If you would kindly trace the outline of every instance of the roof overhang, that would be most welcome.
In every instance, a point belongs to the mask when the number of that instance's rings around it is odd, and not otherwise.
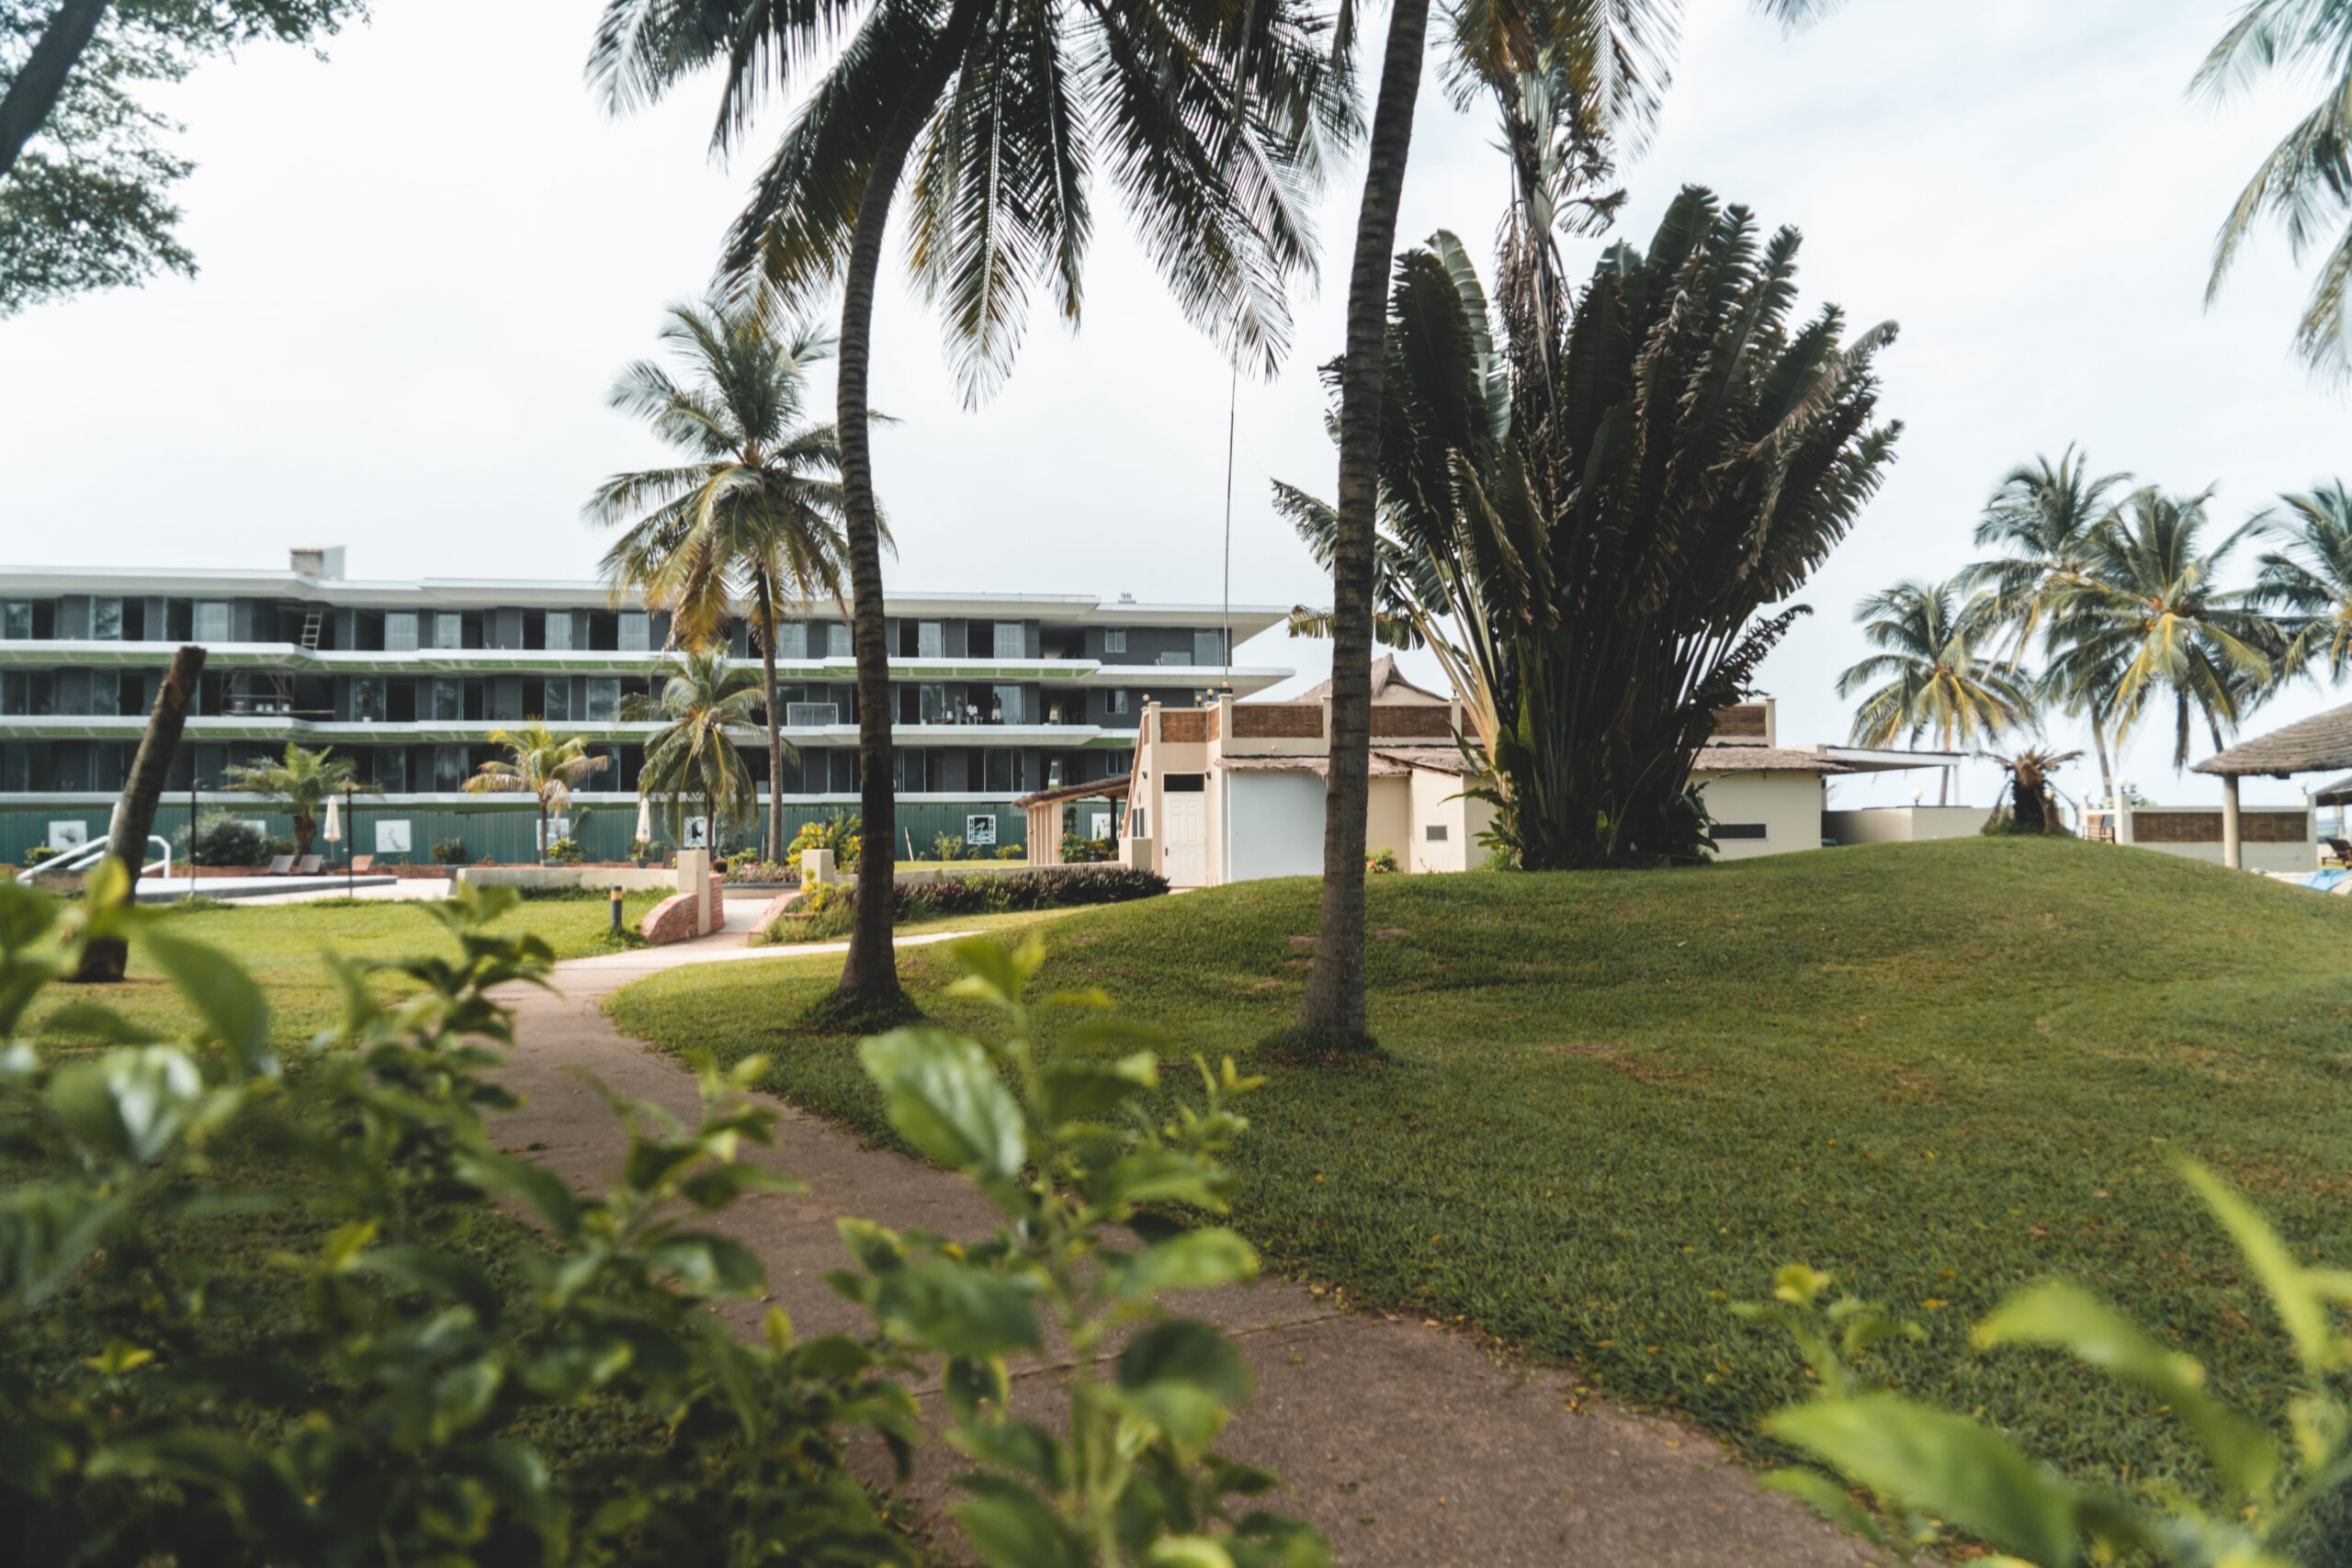
[[[1954,767],[1966,760],[1962,753],[1823,745],[1810,749],[1835,763],[1844,773],[1869,773]]]

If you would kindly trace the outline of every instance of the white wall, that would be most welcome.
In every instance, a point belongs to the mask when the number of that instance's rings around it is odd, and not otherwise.
[[[1850,809],[1834,809],[1824,812],[1824,834],[1844,844],[1911,841],[1979,836],[1992,812],[1987,807],[1889,806]]]
[[[1825,795],[1821,776],[1810,772],[1735,772],[1707,776],[1700,780],[1708,811],[1718,824],[1762,823],[1767,830],[1764,839],[1719,839],[1715,859],[1735,860],[1820,848],[1823,833]]]
[[[2317,845],[2310,843],[2248,842],[2241,843],[2244,870],[2262,872],[2306,873],[2318,868]],[[2214,864],[2222,864],[2222,846],[2218,842],[2190,843],[2134,843],[2126,848],[2166,853]]]
[[[1408,775],[1411,803],[1409,852],[1399,853],[1405,870],[1417,873],[1460,872],[1483,863],[1486,852],[1476,835],[1492,818],[1492,807],[1459,798],[1470,781],[1454,774],[1415,769]],[[1442,831],[1442,838],[1431,839],[1432,827]]]
[[[1231,880],[1322,874],[1326,784],[1322,777],[1306,771],[1227,771],[1223,776],[1231,795]]]

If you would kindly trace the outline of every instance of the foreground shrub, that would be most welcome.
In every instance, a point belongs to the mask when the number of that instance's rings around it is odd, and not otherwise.
[[[1167,893],[1168,881],[1158,874],[1113,864],[1039,868],[999,874],[944,877],[935,881],[899,885],[895,891],[897,923],[993,913],[1021,912],[1129,901]],[[786,942],[832,940],[846,935],[855,922],[856,885],[842,882],[811,888],[767,932],[771,940]]]
[[[784,858],[790,866],[798,867],[804,851],[814,849],[831,850],[837,868],[845,872],[857,867],[862,845],[862,818],[856,815],[835,815],[804,821],[796,832]]]
[[[268,839],[263,829],[249,821],[217,809],[198,817],[191,838],[184,828],[177,839],[195,864],[201,866],[247,866],[266,864],[270,852]]]
[[[2141,1496],[2073,1481],[1978,1418],[1948,1413],[1892,1393],[1864,1371],[1874,1348],[1894,1338],[1924,1339],[1921,1330],[1851,1296],[1824,1303],[1832,1278],[1798,1264],[1778,1271],[1773,1301],[1735,1309],[1789,1332],[1818,1383],[1818,1397],[1768,1416],[1765,1431],[1811,1456],[1838,1479],[1808,1469],[1776,1472],[1766,1483],[1802,1498],[1825,1516],[1907,1563],[1948,1555],[1953,1530],[1994,1546],[2000,1562],[2053,1568],[2126,1560],[2200,1568],[2312,1568],[2343,1561],[2346,1488],[2352,1484],[2352,1407],[2344,1392],[2352,1349],[2339,1314],[2352,1303],[2352,1270],[2304,1265],[2250,1205],[2204,1167],[2182,1159],[2179,1171],[2230,1234],[2287,1334],[2305,1385],[2284,1411],[2262,1417],[2233,1407],[2208,1389],[2204,1367],[2091,1292],[2064,1281],[2044,1282],[2011,1295],[1973,1331],[1977,1348],[2024,1347],[2066,1352],[2176,1420],[2204,1455],[2210,1472],[2197,1489],[2160,1477]]]

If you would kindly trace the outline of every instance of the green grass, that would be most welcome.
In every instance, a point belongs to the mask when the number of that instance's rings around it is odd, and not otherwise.
[[[320,958],[325,949],[360,958],[388,959],[457,949],[442,926],[417,903],[338,898],[298,904],[263,906],[210,901],[181,912],[166,905],[175,931],[222,950],[254,975],[272,1003],[274,1043],[283,1047],[307,1039],[339,1016],[340,998]],[[528,898],[491,929],[499,931],[531,930],[547,941],[560,960],[639,944],[635,928],[661,894],[632,895],[624,906],[624,937],[616,943],[608,933],[610,917],[606,898]],[[119,985],[52,987],[37,1019],[68,1003],[98,1001],[147,1026],[170,1033],[190,1028],[193,1019],[175,991],[144,964],[134,949],[126,980]]]
[[[2208,1363],[2221,1393],[2275,1410],[2291,1378],[2281,1338],[2225,1241],[2165,1167],[2166,1149],[2191,1151],[2247,1190],[2301,1251],[2352,1263],[2352,1121],[2342,1112],[2352,1067],[2352,903],[2161,856],[2072,842],[1990,840],[1845,850],[1673,873],[1374,878],[1370,885],[1372,1026],[1393,1062],[1375,1070],[1284,1067],[1250,1101],[1236,1222],[1283,1271],[1339,1282],[1351,1299],[1471,1326],[1539,1359],[1571,1359],[1619,1397],[1679,1409],[1747,1445],[1761,1415],[1804,1390],[1787,1346],[1732,1317],[1724,1302],[1765,1293],[1773,1267],[1803,1259],[1925,1324],[1931,1342],[1895,1358],[1899,1382],[1950,1406],[1986,1412],[2051,1460],[2116,1477],[2194,1467],[2162,1414],[2051,1356],[1969,1350],[1965,1328],[2014,1286],[2054,1273],[2089,1281]],[[1241,1055],[1294,1020],[1316,916],[1314,885],[1286,880],[1072,913],[1055,922],[1038,992],[1099,986],[1194,1049]],[[667,1049],[770,1054],[768,1086],[799,1103],[888,1138],[851,1042],[789,1022],[832,980],[837,959],[680,970],[624,989],[610,1003],[620,1026]],[[978,1026],[974,1004],[943,994],[955,970],[944,948],[910,948],[899,962],[918,1001],[947,1022]]]

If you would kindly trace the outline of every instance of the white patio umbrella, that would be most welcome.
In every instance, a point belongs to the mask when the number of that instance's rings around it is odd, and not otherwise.
[[[636,840],[650,841],[651,837],[651,824],[650,800],[640,795],[635,831]]]
[[[325,816],[320,837],[328,843],[340,843],[344,836],[339,799],[330,797],[327,803]]]

